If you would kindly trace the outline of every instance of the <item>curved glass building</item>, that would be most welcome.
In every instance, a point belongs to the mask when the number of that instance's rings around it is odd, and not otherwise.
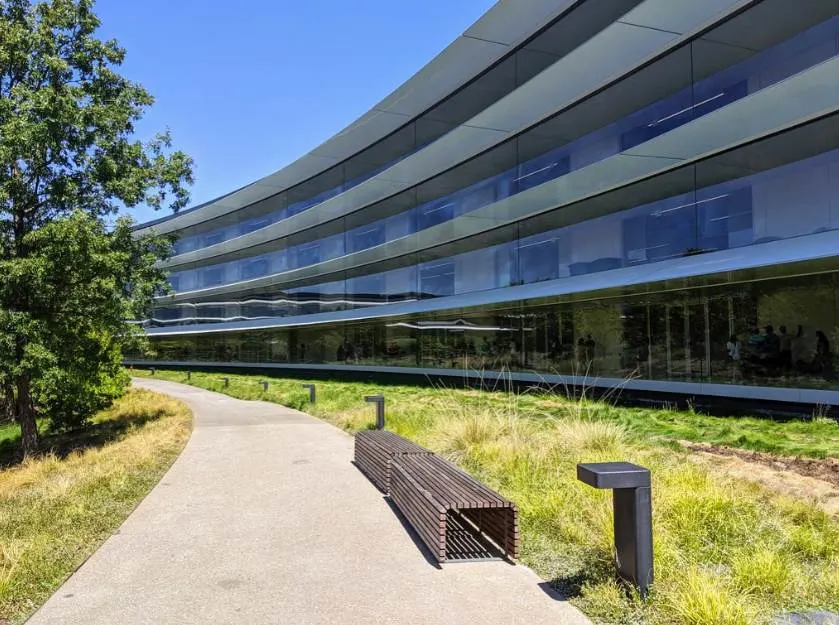
[[[622,388],[640,392],[839,405],[839,379],[834,370],[839,334],[839,0],[502,0],[414,77],[340,133],[286,168],[204,205],[140,226],[142,232],[177,233],[176,255],[166,262],[175,294],[159,298],[146,324],[159,364],[429,376],[483,377]]]

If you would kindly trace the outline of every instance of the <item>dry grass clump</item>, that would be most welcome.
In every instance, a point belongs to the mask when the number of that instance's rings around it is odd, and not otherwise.
[[[728,591],[719,576],[708,572],[689,569],[685,574],[663,598],[663,603],[672,611],[677,623],[688,625],[753,625],[760,619],[757,609],[740,601]]]
[[[49,454],[0,471],[0,621],[18,622],[35,609],[112,533],[163,475],[185,445],[191,430],[191,413],[182,402],[148,391],[134,389],[94,419],[94,425],[121,425],[113,439],[103,445],[79,449],[64,457]]]
[[[556,425],[556,443],[562,448],[572,453],[587,452],[605,454],[622,451],[627,441],[628,437],[626,429],[620,425],[606,421],[590,420],[573,420],[569,421],[557,420]]]
[[[369,408],[363,407],[356,407],[336,412],[329,421],[344,430],[352,431],[356,431],[364,429],[369,425],[370,419],[370,412]]]

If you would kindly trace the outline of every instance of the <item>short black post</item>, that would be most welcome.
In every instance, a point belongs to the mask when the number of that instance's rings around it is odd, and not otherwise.
[[[383,430],[385,427],[384,404],[384,397],[381,395],[373,395],[371,396],[365,396],[365,401],[367,402],[376,404],[376,430]]]
[[[634,464],[625,462],[612,462],[608,463],[577,464],[577,476],[579,480],[595,488],[613,490],[614,527],[616,564],[619,575],[636,586],[642,598],[646,598],[653,578],[652,508],[651,503],[651,479],[649,470]]]
[[[301,386],[309,391],[309,399],[310,403],[315,404],[316,402],[316,386],[313,384],[304,384]]]
[[[223,377],[223,387],[226,388],[229,386],[229,377]]]
[[[190,381],[191,379],[191,371],[187,371],[186,374],[187,381]]]
[[[262,384],[263,392],[267,392],[269,384],[268,381],[263,380],[263,381],[260,382],[261,386]]]
[[[155,375],[155,371],[156,371],[154,367],[151,367],[150,369],[150,373],[151,375]]]

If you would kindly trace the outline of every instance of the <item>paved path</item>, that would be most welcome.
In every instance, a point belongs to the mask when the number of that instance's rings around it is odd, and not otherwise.
[[[59,590],[31,620],[30,625],[326,624],[443,623],[580,624],[589,623],[575,608],[543,592],[538,577],[527,568],[499,562],[459,563],[436,567],[429,562],[383,498],[352,464],[352,440],[345,433],[308,415],[265,402],[247,402],[174,383],[143,380],[135,383],[185,400],[195,413],[195,430],[184,452],[159,484],[120,528]]]

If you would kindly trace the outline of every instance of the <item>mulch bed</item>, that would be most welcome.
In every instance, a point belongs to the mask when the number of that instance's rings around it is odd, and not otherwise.
[[[679,441],[682,446],[693,451],[702,452],[723,456],[733,456],[749,462],[758,463],[775,469],[793,472],[803,476],[815,478],[839,486],[839,459],[821,459],[801,457],[780,456],[762,452],[734,448],[704,443],[698,443],[687,441]]]

